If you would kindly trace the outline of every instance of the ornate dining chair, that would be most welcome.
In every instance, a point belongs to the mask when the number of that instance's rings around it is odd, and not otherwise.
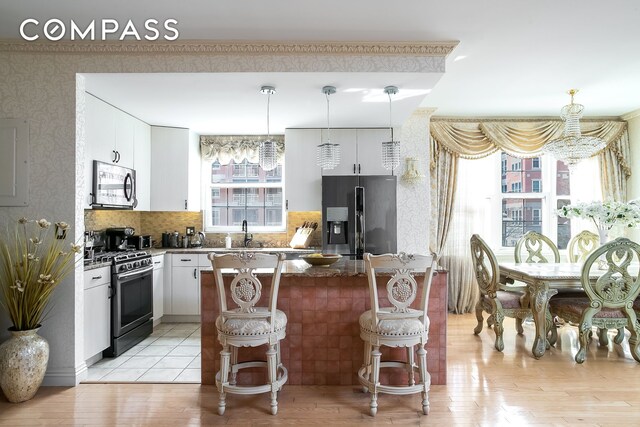
[[[220,314],[215,322],[219,341],[222,345],[220,371],[216,373],[216,383],[219,393],[218,413],[223,416],[226,405],[226,394],[257,394],[271,392],[271,413],[275,415],[278,409],[277,394],[286,382],[288,377],[287,369],[281,363],[279,342],[285,338],[287,321],[286,315],[276,308],[282,264],[285,258],[284,254],[272,254],[240,252],[231,254],[212,254],[207,255],[212,264],[219,302]],[[267,367],[268,383],[256,386],[240,386],[236,384],[236,375],[241,368]],[[255,347],[267,344],[266,361],[238,362],[238,348],[243,347]],[[270,292],[267,307],[256,306],[262,296],[262,285],[254,271],[259,268],[273,270]],[[227,307],[227,300],[223,278],[222,269],[236,269],[238,274],[229,282],[229,290],[231,299],[238,307],[232,308]]]
[[[590,253],[594,251],[600,244],[600,240],[598,235],[587,230],[584,230],[571,238],[568,245],[567,255],[570,263],[584,262]]]
[[[515,263],[547,263],[551,262],[558,263],[560,262],[560,255],[557,246],[547,237],[535,231],[528,231],[516,243],[514,254]],[[523,248],[526,252],[526,257],[523,256]]]
[[[583,363],[586,357],[586,350],[592,334],[592,327],[595,326],[605,331],[612,328],[619,329],[615,342],[619,344],[624,338],[624,333],[620,333],[622,328],[626,327],[632,333],[629,341],[631,353],[634,359],[640,363],[640,328],[634,308],[634,303],[640,292],[640,280],[629,272],[629,264],[640,262],[640,245],[625,238],[619,238],[599,247],[588,256],[582,268],[581,284],[587,296],[581,297],[551,299],[549,303],[550,309],[553,314],[578,325],[580,347],[575,357],[576,363]],[[599,270],[598,259],[604,259],[607,270]],[[592,273],[602,271],[596,281],[590,277]]]
[[[363,313],[359,319],[361,337],[364,341],[364,362],[357,375],[365,391],[371,392],[370,413],[374,417],[377,412],[377,401],[378,393],[387,393],[397,395],[411,394],[420,392],[422,396],[422,409],[425,416],[429,411],[428,393],[430,388],[430,376],[427,370],[426,352],[425,347],[427,343],[429,330],[429,319],[427,315],[428,301],[435,262],[432,255],[393,254],[375,255],[364,253],[364,260],[369,286],[371,309]],[[409,384],[405,386],[384,385],[380,383],[380,369],[389,367],[406,369],[409,377]],[[405,347],[407,352],[407,362],[381,361],[380,346],[397,347]],[[376,270],[384,269],[387,274],[393,274],[386,285],[386,298],[391,306],[381,307],[377,289]],[[417,297],[419,288],[421,288],[419,309],[409,308]],[[417,368],[414,362],[416,347],[419,361]],[[425,273],[420,281],[415,278],[417,272]],[[416,367],[419,374],[419,383],[415,382]]]
[[[483,330],[483,311],[489,314],[487,321],[489,327],[493,326],[496,335],[495,348],[499,351],[503,351],[504,347],[503,336],[503,320],[505,316],[515,318],[516,322],[516,327],[518,334],[523,334],[522,321],[531,315],[531,310],[526,306],[521,306],[521,299],[526,293],[522,292],[501,290],[499,286],[500,272],[497,260],[493,252],[479,235],[475,234],[470,239],[471,252],[475,276],[480,292],[480,298],[475,307],[477,323],[473,333],[477,335]]]

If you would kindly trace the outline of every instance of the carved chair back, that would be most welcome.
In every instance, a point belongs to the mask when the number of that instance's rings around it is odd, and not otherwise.
[[[475,234],[470,238],[470,243],[473,266],[475,275],[480,291],[483,296],[487,296],[495,299],[498,288],[498,282],[500,276],[498,262],[493,252],[479,235]]]
[[[620,238],[601,246],[592,252],[587,258],[582,269],[581,281],[583,288],[591,301],[591,307],[598,309],[609,308],[626,309],[627,313],[633,313],[632,305],[640,292],[640,281],[638,277],[637,265],[640,261],[640,245],[625,238]],[[603,272],[594,283],[590,278],[590,273],[595,270]],[[599,265],[598,260],[604,260],[606,271]],[[629,271],[631,264],[634,270]]]
[[[278,254],[256,253],[243,251],[238,253],[222,254],[209,253],[208,257],[212,264],[218,295],[221,316],[225,321],[227,317],[260,318],[270,318],[271,332],[274,328],[278,292],[282,266],[285,257],[283,253]],[[262,284],[256,275],[256,269],[273,269],[267,312],[263,310],[259,312],[255,310],[256,304],[260,300],[262,293]],[[227,306],[226,293],[223,278],[222,269],[236,269],[236,274],[229,284],[230,297],[237,307],[230,310]]]
[[[560,263],[560,255],[557,246],[547,237],[535,231],[527,231],[517,242],[515,248],[514,257],[516,263],[548,263],[552,262],[556,263]],[[523,257],[523,248],[526,252],[526,258]]]
[[[568,254],[569,262],[572,263],[584,262],[590,253],[594,251],[600,244],[599,236],[596,234],[587,230],[583,230],[578,234],[572,237],[568,246]]]
[[[375,255],[364,253],[365,270],[367,274],[370,292],[372,317],[376,325],[382,319],[400,319],[414,317],[419,317],[426,329],[429,323],[424,321],[427,317],[429,295],[435,263],[433,255],[405,254],[407,253]],[[382,271],[393,274],[386,285],[387,297],[392,307],[380,307],[377,288],[376,271]],[[419,313],[409,309],[410,305],[414,302],[417,296],[419,286],[422,290]],[[416,277],[416,272],[424,272],[424,278]]]

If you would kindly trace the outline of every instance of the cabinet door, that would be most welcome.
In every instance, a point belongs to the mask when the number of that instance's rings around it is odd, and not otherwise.
[[[84,348],[85,360],[99,353],[110,346],[110,322],[111,316],[110,309],[109,284],[105,284],[84,290]]]
[[[189,181],[188,161],[189,155],[189,133],[188,129],[171,128],[151,126],[151,194],[150,207],[152,211],[184,211],[189,197],[188,187]]]
[[[88,166],[92,167],[92,161],[97,160],[109,163],[113,163],[116,137],[116,109],[108,104],[90,94],[86,94],[85,124],[85,154]]]
[[[172,267],[172,295],[171,302],[173,315],[196,315],[200,314],[200,310],[199,297],[200,293],[199,284],[199,277],[198,267]]]
[[[153,257],[154,268],[153,273],[153,318],[155,322],[161,319],[164,314],[164,273],[163,262],[162,260],[164,256],[159,256]]]
[[[389,141],[391,137],[389,129],[357,129],[357,148],[359,171],[360,175],[390,175],[391,171],[384,168],[382,164],[382,141]],[[400,135],[394,130],[394,139],[398,140]],[[394,170],[396,175],[398,171]]]
[[[150,207],[151,177],[151,149],[150,144],[151,136],[150,126],[143,122],[136,119],[134,125],[133,167],[136,172],[136,195],[138,202],[136,210],[148,211]]]
[[[289,211],[319,211],[321,207],[321,170],[316,161],[316,148],[321,142],[321,129],[285,129],[285,194]]]
[[[133,159],[135,127],[136,119],[130,115],[120,110],[115,109],[116,125],[115,132],[116,130],[115,148],[119,156],[117,160],[117,165],[129,168],[133,168]]]
[[[322,169],[322,175],[353,175],[357,173],[356,129],[331,129],[330,133],[331,137],[331,142],[340,144],[340,149],[341,157],[340,164],[334,169]],[[327,130],[322,128],[322,142],[326,142],[327,138]]]

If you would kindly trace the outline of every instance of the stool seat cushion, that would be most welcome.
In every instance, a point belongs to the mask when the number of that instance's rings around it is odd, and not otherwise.
[[[384,335],[405,336],[418,335],[422,334],[425,330],[424,324],[417,318],[386,319],[380,320],[376,326],[372,325],[372,314],[370,309],[361,315],[359,319],[359,323],[362,330],[373,333]],[[417,310],[407,309],[411,312],[419,313]]]
[[[253,317],[243,318],[236,317],[228,318],[224,323],[221,315],[216,320],[216,327],[220,333],[231,335],[242,335],[253,336],[266,335],[270,333],[270,317],[260,318]],[[274,333],[286,329],[287,319],[285,313],[276,309],[275,318]],[[267,309],[260,307],[255,307],[256,312],[264,311],[266,317]]]

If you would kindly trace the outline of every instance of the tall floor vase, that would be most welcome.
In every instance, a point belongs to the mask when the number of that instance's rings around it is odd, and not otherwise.
[[[39,388],[44,378],[49,358],[49,344],[45,339],[37,334],[38,328],[25,331],[11,331],[12,337],[0,345],[0,386],[4,394],[9,401],[15,403],[26,401],[32,398]]]

